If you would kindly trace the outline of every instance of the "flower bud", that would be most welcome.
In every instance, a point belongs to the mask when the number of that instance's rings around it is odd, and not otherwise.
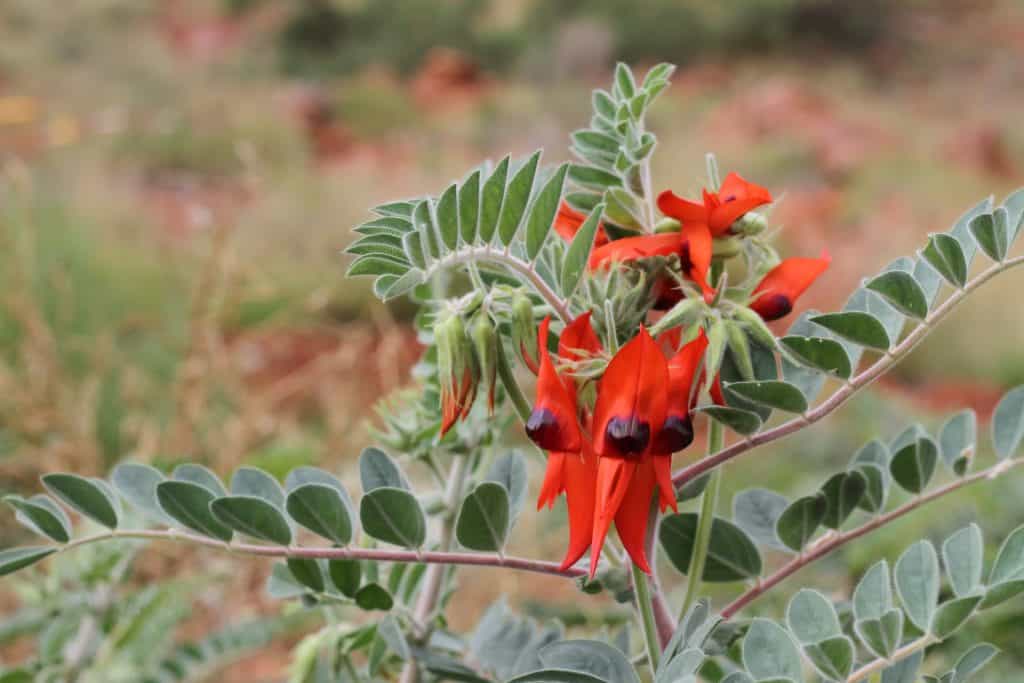
[[[439,319],[434,328],[434,333],[438,354],[438,377],[441,396],[442,414],[441,434],[444,435],[458,419],[466,417],[476,395],[477,373],[476,360],[461,317],[457,315],[450,315]]]
[[[664,233],[679,232],[681,229],[681,224],[679,220],[671,217],[664,217],[655,224],[654,231],[656,233]]]
[[[777,345],[776,337],[757,313],[748,307],[736,305],[731,312],[734,319],[745,324],[748,328],[750,335],[763,346],[773,350]]]
[[[733,232],[740,235],[753,236],[763,233],[768,227],[767,219],[762,215],[753,211],[749,211],[734,222],[731,228]]]
[[[493,415],[495,394],[497,381],[498,353],[499,353],[497,332],[493,323],[488,315],[482,313],[477,317],[472,330],[472,340],[481,380],[486,391],[489,413]]]
[[[742,326],[732,321],[726,321],[726,330],[729,349],[739,371],[744,380],[753,381],[755,376],[748,337]]]
[[[537,342],[537,327],[534,319],[532,302],[526,294],[518,293],[514,297],[512,304],[512,332],[515,348],[524,362],[535,375],[538,371],[539,361]]]
[[[742,243],[740,239],[735,237],[721,237],[713,240],[713,248],[712,257],[715,259],[721,259],[723,260],[735,257],[742,252]]]

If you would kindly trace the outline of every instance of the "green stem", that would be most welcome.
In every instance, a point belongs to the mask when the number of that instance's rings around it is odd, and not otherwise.
[[[708,485],[702,495],[700,512],[694,545],[694,550],[688,573],[688,580],[680,617],[685,617],[697,599],[706,563],[715,511],[717,505],[721,480],[721,467],[710,472]],[[716,453],[723,447],[723,427],[717,421],[709,421],[708,453]]]
[[[654,615],[650,591],[646,574],[634,564],[632,568],[635,593],[635,601],[641,620],[648,660],[652,674],[657,671],[660,661],[661,647]]]
[[[532,406],[523,393],[514,375],[506,354],[500,347],[497,354],[497,368],[499,377],[509,397],[521,420],[524,424],[528,421],[532,411]]]

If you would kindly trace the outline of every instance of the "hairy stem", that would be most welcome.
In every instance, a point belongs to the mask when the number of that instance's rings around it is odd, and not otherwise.
[[[941,321],[963,300],[972,292],[1000,273],[1024,264],[1024,256],[1019,256],[989,267],[961,289],[955,292],[933,311],[898,344],[874,363],[853,378],[813,410],[771,429],[752,435],[697,462],[676,472],[673,476],[674,483],[678,487],[734,458],[738,457],[761,445],[780,439],[820,420],[835,411],[858,391],[882,375],[907,356],[927,335],[930,330]]]
[[[647,575],[633,563],[632,570],[633,582],[635,593],[635,602],[640,617],[648,661],[651,672],[656,672],[660,663],[661,645],[656,624]]]
[[[648,581],[655,624],[661,650],[667,645],[676,629],[676,623],[667,602],[658,578],[657,571],[658,528],[660,523],[660,515],[656,501],[652,501],[644,547],[646,556],[650,565],[654,571]]]
[[[443,589],[445,575],[448,567],[442,564],[433,564],[427,568],[412,616],[414,628],[422,627],[423,632],[416,634],[417,640],[425,640],[431,632],[431,622]],[[452,544],[457,509],[461,499],[465,481],[469,472],[468,457],[456,455],[453,461],[444,495],[446,510],[442,525],[438,548],[440,552],[447,552]],[[414,658],[410,659],[404,666],[400,680],[404,683],[414,683],[419,680],[419,668]]]
[[[503,556],[494,553],[423,551],[349,547],[320,547],[278,546],[223,542],[216,539],[173,529],[159,530],[142,529],[105,532],[81,538],[61,546],[53,546],[58,553],[89,544],[116,539],[136,539],[154,541],[179,541],[216,549],[238,555],[281,558],[293,557],[315,559],[356,559],[382,562],[417,563],[448,565],[501,567],[516,570],[572,578],[587,575],[585,570],[577,568],[559,569],[559,563],[533,559]]]
[[[720,487],[721,470],[717,469],[711,473],[709,482],[701,498],[701,507],[694,544],[694,549],[690,564],[685,595],[680,614],[680,620],[688,613],[698,596],[706,563],[715,511],[717,505]],[[712,421],[709,428],[708,439],[708,453],[715,453],[723,447],[723,428],[718,422]]]
[[[564,300],[556,293],[528,262],[522,260],[505,251],[495,249],[490,245],[483,246],[469,246],[463,247],[438,260],[430,269],[439,271],[451,266],[481,262],[490,262],[501,266],[523,277],[528,283],[554,311],[563,322],[568,323],[573,319]]]
[[[721,611],[722,618],[730,619],[751,603],[792,575],[844,545],[888,524],[928,503],[936,500],[977,482],[996,479],[1005,473],[1018,466],[1024,465],[1024,460],[1006,460],[989,468],[961,478],[925,494],[914,498],[906,503],[853,529],[824,537],[792,560],[739,596]]]

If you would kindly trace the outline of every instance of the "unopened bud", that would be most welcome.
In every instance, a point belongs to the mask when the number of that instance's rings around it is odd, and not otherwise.
[[[536,374],[539,366],[539,360],[537,344],[537,328],[534,319],[532,302],[525,294],[517,293],[512,301],[512,334],[516,350],[520,355],[524,363]]]
[[[482,313],[477,317],[472,330],[472,339],[481,380],[486,393],[489,413],[493,414],[496,385],[497,381],[498,353],[498,335],[493,323],[488,315]]]
[[[742,252],[742,243],[740,239],[736,237],[722,237],[713,240],[713,247],[712,256],[716,259],[727,259],[732,258],[738,255]]]
[[[435,338],[438,354],[438,376],[442,407],[442,417],[441,434],[446,433],[457,420],[467,414],[475,396],[477,379],[476,361],[460,315],[450,315],[439,320],[434,329]]]
[[[681,223],[676,219],[669,217],[664,217],[656,223],[654,229],[654,233],[664,233],[679,232],[681,229]]]
[[[730,320],[726,325],[728,344],[732,357],[744,380],[751,381],[755,380],[755,376],[748,337],[742,326]]]
[[[732,226],[732,231],[737,234],[751,236],[760,234],[766,230],[768,226],[767,219],[762,215],[756,212],[750,211],[739,218]]]
[[[734,319],[747,325],[750,335],[763,346],[769,349],[774,349],[777,344],[775,336],[762,319],[757,313],[748,307],[736,305],[731,312]]]

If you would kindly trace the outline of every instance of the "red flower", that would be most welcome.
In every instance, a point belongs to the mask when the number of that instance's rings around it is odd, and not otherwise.
[[[792,311],[795,302],[828,267],[831,261],[830,255],[825,250],[820,258],[789,258],[784,260],[767,274],[752,292],[752,301],[749,307],[759,314],[764,321],[772,321],[784,317]]]
[[[537,388],[535,405],[526,425],[528,437],[544,450],[564,452],[579,452],[582,446],[582,437],[577,418],[577,412],[574,394],[559,375],[552,361],[547,346],[547,342],[550,320],[548,315],[541,324],[538,337],[538,351],[539,361]]]
[[[547,340],[550,316],[541,323],[538,342],[540,362],[535,409],[527,424],[527,433],[539,446],[549,451],[546,471],[538,499],[538,509],[552,506],[559,495],[565,492],[569,518],[570,536],[568,549],[562,563],[563,569],[575,564],[590,546],[595,506],[597,463],[589,438],[580,427],[575,383],[559,376],[548,351]],[[579,360],[586,355],[580,352],[595,353],[600,350],[600,342],[590,324],[590,312],[574,319],[563,331],[559,341],[559,357],[565,360]],[[584,423],[589,427],[589,418],[584,417]]]
[[[554,230],[567,242],[572,240],[582,225],[586,221],[587,215],[572,208],[564,199],[560,205],[554,224]],[[596,232],[594,246],[599,247],[609,242],[607,234],[602,223]]]
[[[664,214],[677,219],[684,227],[688,224],[704,224],[713,236],[718,237],[728,232],[733,223],[748,212],[762,205],[772,203],[772,196],[766,188],[747,181],[736,173],[729,173],[716,194],[705,189],[702,194],[702,203],[693,202],[679,197],[670,191],[663,192],[658,198],[658,206]]]
[[[620,349],[608,366],[600,383],[594,418],[594,449],[598,456],[596,505],[591,550],[591,576],[595,573],[603,544],[611,523],[615,521],[620,539],[635,564],[646,572],[650,572],[644,546],[651,501],[656,484],[656,474],[652,448],[666,419],[669,381],[668,365],[660,347],[642,326],[640,333]]]
[[[627,262],[657,256],[666,256],[677,254],[680,258],[682,269],[688,278],[695,282],[708,297],[713,292],[706,281],[711,262],[712,248],[711,238],[705,226],[695,224],[688,226],[684,224],[680,232],[662,233],[625,238],[613,241],[592,251],[589,267],[594,270],[613,262]]]

